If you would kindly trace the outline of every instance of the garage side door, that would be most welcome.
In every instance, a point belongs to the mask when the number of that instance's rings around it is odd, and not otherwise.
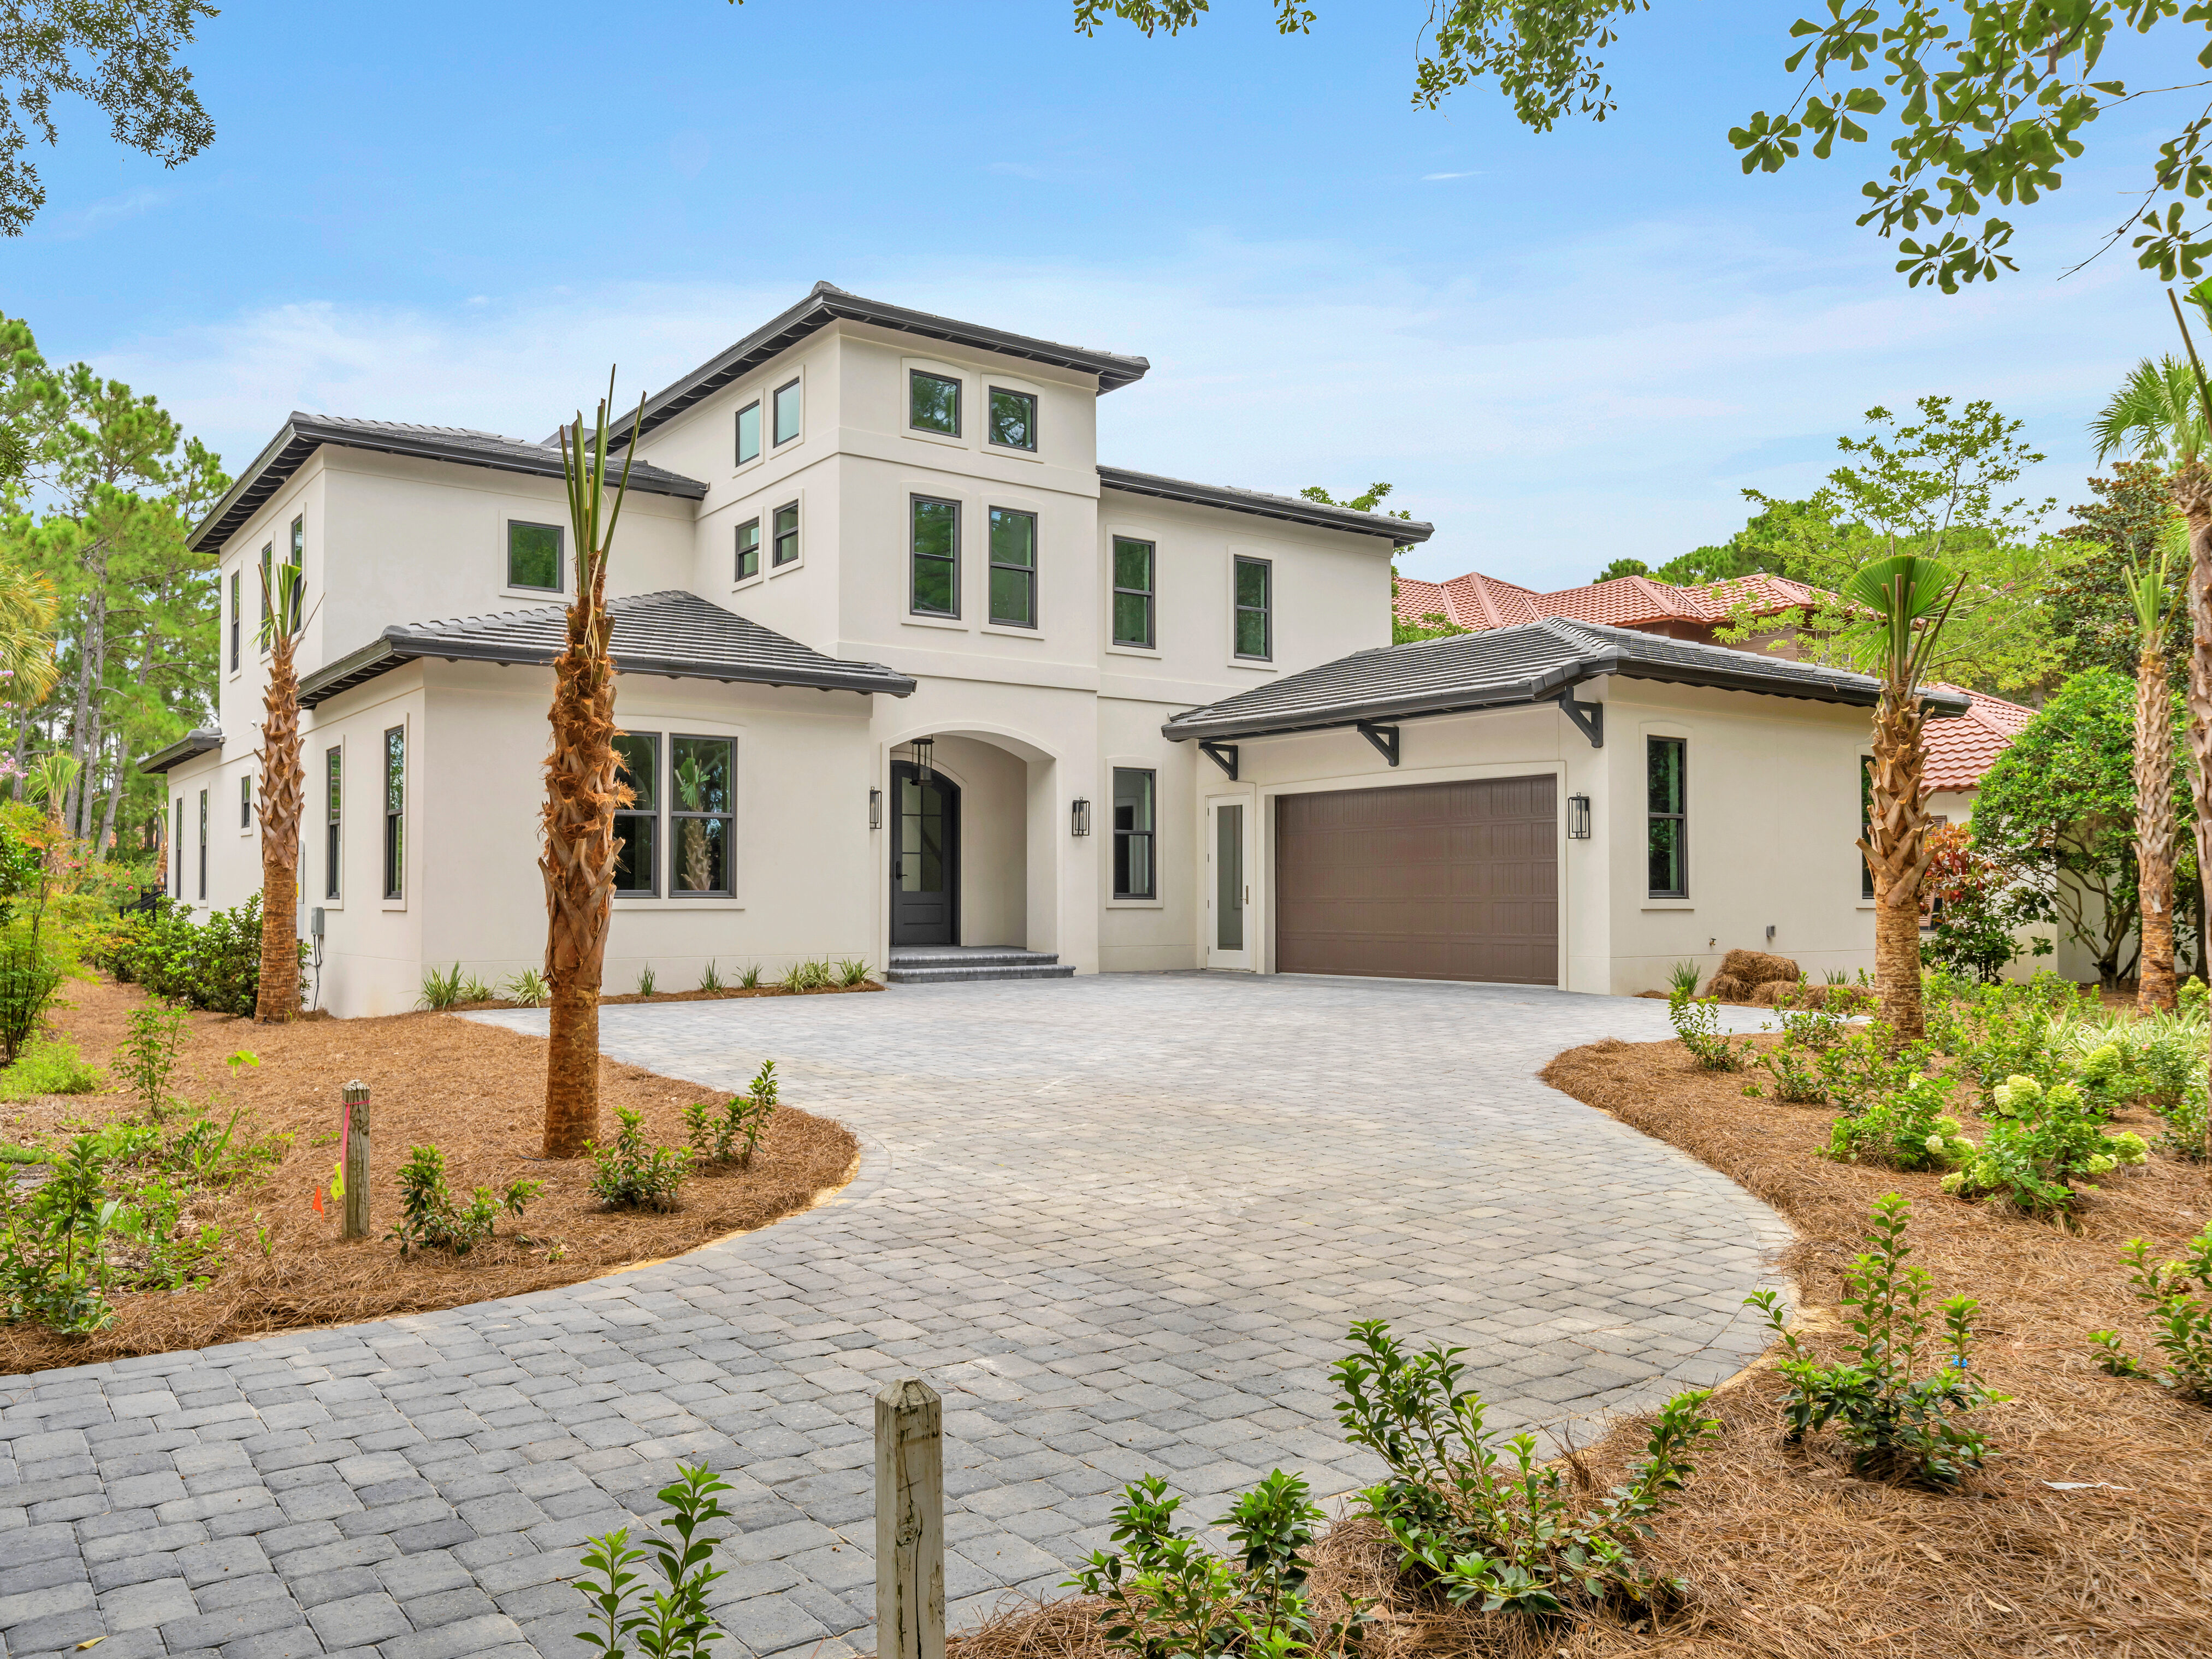
[[[1547,776],[1279,796],[1276,821],[1276,966],[1279,971],[1547,984],[1557,981],[1557,898],[1556,779]]]

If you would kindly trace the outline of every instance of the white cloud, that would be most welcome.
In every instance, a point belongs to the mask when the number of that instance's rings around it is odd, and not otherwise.
[[[82,207],[55,213],[37,228],[36,234],[43,240],[60,241],[80,240],[97,234],[111,226],[137,217],[171,199],[172,191],[154,188],[143,188],[93,202]]]
[[[1427,182],[1451,180],[1485,175],[1479,170],[1469,171],[1434,172],[1421,175],[1422,182]]]

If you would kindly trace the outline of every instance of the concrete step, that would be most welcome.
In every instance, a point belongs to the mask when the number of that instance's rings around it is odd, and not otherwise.
[[[1047,962],[1024,964],[1006,963],[968,966],[894,967],[886,969],[883,978],[890,985],[1073,978],[1074,967]]]
[[[1057,956],[1015,947],[908,947],[893,948],[884,977],[886,984],[913,984],[1066,978],[1073,976],[1073,967],[1059,964]]]

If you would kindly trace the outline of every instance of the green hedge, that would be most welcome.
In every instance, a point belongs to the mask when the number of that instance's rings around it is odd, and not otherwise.
[[[258,892],[240,907],[211,913],[204,925],[194,926],[185,908],[165,898],[154,911],[125,915],[112,945],[100,951],[99,960],[118,981],[139,983],[155,997],[216,1012],[250,1017],[258,1000],[261,940],[261,900]]]

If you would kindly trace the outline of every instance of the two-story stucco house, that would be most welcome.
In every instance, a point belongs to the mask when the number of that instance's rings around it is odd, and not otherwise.
[[[1767,939],[1814,965],[1869,963],[1873,927],[1858,893],[1857,768],[1872,682],[1788,662],[1562,620],[1390,648],[1392,548],[1429,537],[1430,526],[1100,465],[1096,400],[1146,374],[1145,359],[1049,343],[865,300],[826,285],[648,400],[612,562],[621,750],[631,786],[606,981],[623,990],[649,966],[664,989],[811,957],[858,957],[906,977],[980,970],[951,951],[996,950],[990,971],[1034,974],[1200,967],[1486,978],[1624,991],[1659,981],[1669,961]],[[143,763],[167,777],[171,890],[196,908],[243,902],[259,882],[253,782],[264,678],[258,566],[289,560],[305,578],[303,934],[318,939],[318,1000],[344,1016],[412,1006],[426,966],[457,963],[492,983],[541,962],[545,921],[536,849],[550,671],[574,575],[557,446],[477,432],[294,414],[194,534],[218,558],[222,609],[218,722]]]

